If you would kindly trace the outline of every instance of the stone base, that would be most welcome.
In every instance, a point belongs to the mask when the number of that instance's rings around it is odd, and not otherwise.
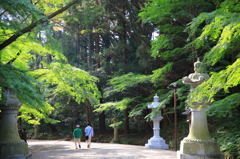
[[[120,143],[120,139],[116,138],[118,139],[113,138],[110,142],[111,143]]]
[[[147,144],[145,144],[145,147],[159,149],[169,149],[169,145],[164,142],[166,141],[162,138],[161,137],[157,138],[152,137],[152,138],[149,139]]]
[[[214,139],[204,140],[186,139],[185,139],[181,141],[180,151],[177,152],[177,158],[180,159],[222,159],[224,158],[220,151],[220,147],[219,146]]]
[[[29,154],[28,148],[28,144],[26,143],[22,140],[20,141],[13,142],[15,141],[7,142],[0,142],[0,158],[3,159],[1,158],[8,159],[29,159],[31,158],[31,154]]]
[[[177,153],[178,159],[224,159],[224,155],[221,154],[217,155],[212,155],[214,156],[208,155],[203,155],[205,156],[198,155],[184,154],[179,154],[179,150]]]

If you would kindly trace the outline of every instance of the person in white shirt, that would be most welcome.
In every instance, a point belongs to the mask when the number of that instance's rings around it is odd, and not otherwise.
[[[85,135],[87,144],[87,148],[90,148],[91,140],[92,137],[94,137],[94,132],[93,128],[92,128],[90,123],[87,123],[87,127],[85,129]]]

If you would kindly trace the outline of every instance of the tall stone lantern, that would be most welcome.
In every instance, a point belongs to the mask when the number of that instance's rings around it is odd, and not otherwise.
[[[145,147],[151,148],[162,149],[169,149],[169,145],[165,143],[165,140],[161,137],[160,136],[160,122],[163,118],[161,114],[161,110],[159,110],[158,112],[157,110],[156,116],[151,116],[151,120],[153,121],[153,132],[154,136],[149,139],[147,144],[145,144]],[[159,96],[157,96],[157,93],[154,97],[154,100],[151,105],[147,105],[149,106],[147,107],[153,111],[155,107],[156,108],[160,103],[159,102]],[[161,108],[165,108],[165,105],[161,107]]]
[[[205,102],[199,103],[197,102],[191,103],[190,107],[191,111],[191,122],[188,136],[184,138],[181,142],[180,149],[181,150],[177,152],[177,158],[180,159],[204,159],[202,158],[211,159],[221,159],[224,157],[223,156],[220,152],[220,148],[215,139],[211,138],[210,135],[208,128],[206,112],[205,112],[207,107],[210,103],[209,104],[206,100]],[[189,84],[191,87],[191,91],[203,82],[209,79],[208,75],[202,72],[202,62],[198,61],[194,63],[194,70],[195,72],[190,74],[189,76],[183,78],[182,81],[185,84]]]
[[[10,89],[6,89],[3,93],[1,102],[0,107],[1,112],[0,113],[0,158],[11,159],[26,159],[31,157],[31,153],[30,155],[28,149],[28,144],[22,140],[20,138],[18,133],[17,124],[17,116],[18,110],[22,104],[16,97],[16,96]]]

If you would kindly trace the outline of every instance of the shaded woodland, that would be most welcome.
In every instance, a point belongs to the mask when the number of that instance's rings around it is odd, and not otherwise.
[[[12,89],[23,104],[20,109],[18,122],[19,126],[27,128],[30,137],[39,138],[70,137],[75,125],[79,124],[83,129],[88,121],[92,124],[98,135],[96,141],[108,142],[113,130],[109,125],[113,124],[113,118],[118,118],[120,127],[119,133],[123,143],[136,144],[142,144],[147,141],[137,143],[133,136],[146,139],[152,131],[152,123],[149,117],[151,112],[147,107],[153,100],[153,96],[157,93],[160,98],[159,110],[162,105],[167,105],[162,111],[164,119],[161,123],[161,132],[171,147],[173,141],[174,111],[173,90],[166,88],[170,85],[177,86],[178,139],[180,140],[187,135],[188,129],[187,117],[182,114],[190,105],[192,101],[207,99],[211,104],[207,110],[210,133],[218,142],[222,151],[227,158],[240,158],[240,120],[236,120],[240,118],[240,62],[239,56],[240,26],[240,2],[236,0],[174,0],[170,1],[162,0],[72,0],[67,1],[43,0],[1,0],[0,5],[0,83],[1,91],[7,88]],[[182,84],[182,78],[194,72],[193,65],[198,57],[204,64],[204,72],[210,74],[210,79],[191,92],[189,86]],[[34,128],[38,130],[38,135],[34,134]]]

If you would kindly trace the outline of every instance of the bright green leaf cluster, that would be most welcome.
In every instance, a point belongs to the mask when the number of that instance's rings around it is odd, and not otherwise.
[[[95,108],[95,112],[102,112],[107,110],[116,109],[120,110],[121,111],[127,108],[129,104],[129,103],[133,101],[133,98],[124,98],[124,99],[118,102],[109,102],[102,104],[98,105],[97,108],[96,110]]]
[[[130,73],[117,77],[110,79],[109,83],[114,86],[114,90],[107,91],[106,94],[107,96],[107,94],[111,94],[110,92],[114,91],[115,92],[121,92],[128,89],[128,88],[138,86],[139,83],[146,83],[150,81],[150,76],[142,75],[136,75],[132,73]]]
[[[190,97],[191,97],[188,102],[189,102],[190,106],[192,102],[196,102],[197,101],[201,103],[202,102],[213,102],[214,100],[214,95],[218,92],[222,90],[223,90],[227,93],[229,93],[229,89],[236,86],[240,84],[240,75],[239,77],[240,71],[240,59],[237,59],[232,65],[228,66],[226,70],[223,70],[218,73],[213,73],[210,79],[207,81],[203,83],[193,90]]]

